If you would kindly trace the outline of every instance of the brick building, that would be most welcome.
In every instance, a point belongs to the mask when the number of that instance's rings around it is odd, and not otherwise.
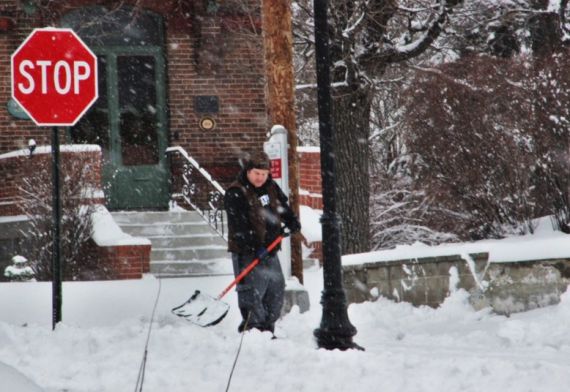
[[[280,90],[267,76],[261,9],[268,4],[260,0],[63,0],[54,2],[11,0],[0,0],[0,98],[5,104],[0,114],[0,178],[4,185],[0,190],[0,216],[23,214],[18,207],[19,178],[32,166],[23,155],[31,138],[40,146],[50,146],[50,129],[36,126],[11,98],[10,57],[34,28],[53,27],[72,28],[98,57],[99,98],[75,126],[61,129],[61,145],[100,145],[99,163],[93,150],[96,171],[89,186],[97,191],[92,202],[103,202],[109,210],[166,210],[176,181],[171,181],[181,170],[179,160],[167,156],[164,151],[170,146],[180,146],[224,186],[233,180],[237,172],[237,158],[244,151],[261,148],[273,120],[288,121],[270,116],[269,96]],[[274,111],[292,112],[289,101]],[[284,102],[282,96],[273,102]]]
[[[190,1],[164,0],[124,1],[65,0],[54,2],[0,0],[0,97],[12,110],[0,110],[0,153],[26,148],[29,139],[35,139],[38,144],[49,144],[49,130],[37,127],[29,120],[19,118],[10,96],[10,56],[34,28],[50,26],[73,28],[98,57],[100,98],[77,125],[66,130],[62,143],[99,144],[103,151],[103,181],[109,208],[167,208],[169,167],[164,151],[168,145],[180,145],[221,181],[234,177],[236,159],[241,149],[260,148],[269,125],[265,97],[263,53],[259,0],[218,2],[202,0]]]
[[[75,126],[60,131],[62,145],[75,144],[99,145],[101,149],[101,176],[90,186],[104,190],[104,203],[109,210],[132,209],[167,209],[171,190],[169,186],[172,171],[176,170],[165,153],[166,147],[174,145],[181,146],[220,182],[226,183],[235,178],[237,158],[242,151],[261,148],[270,125],[266,102],[266,89],[260,0],[213,1],[145,0],[117,1],[95,0],[64,0],[55,2],[0,0],[0,98],[5,104],[0,116],[0,172],[4,186],[0,190],[0,205],[2,216],[23,214],[18,207],[19,179],[32,166],[16,151],[25,151],[31,138],[40,146],[50,145],[50,129],[37,127],[11,99],[10,57],[34,28],[53,27],[72,28],[98,57],[99,99]]]

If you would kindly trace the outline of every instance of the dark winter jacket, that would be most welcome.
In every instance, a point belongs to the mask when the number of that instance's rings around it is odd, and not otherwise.
[[[242,171],[235,182],[227,189],[224,199],[224,203],[228,219],[228,252],[246,255],[254,254],[259,250],[268,246],[281,232],[283,222],[292,233],[299,231],[301,226],[296,216],[289,206],[287,198],[279,187],[270,177],[261,187],[256,188],[248,181],[246,172]],[[278,246],[275,251],[279,250]]]

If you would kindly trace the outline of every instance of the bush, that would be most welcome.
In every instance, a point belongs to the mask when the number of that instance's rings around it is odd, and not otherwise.
[[[569,130],[568,126],[570,99],[566,73],[568,57],[555,54],[542,61],[500,59],[484,56],[474,56],[440,68],[440,73],[417,79],[407,97],[405,143],[410,153],[417,154],[423,162],[415,182],[426,194],[431,210],[439,212],[426,215],[425,225],[436,231],[451,231],[463,239],[499,238],[508,234],[533,232],[532,219],[545,215],[556,215],[561,230],[568,221],[568,146]]]
[[[60,180],[61,185],[60,194],[62,207],[60,226],[60,256],[63,280],[87,280],[100,275],[97,257],[92,250],[93,246],[91,238],[92,231],[91,216],[94,211],[94,205],[84,205],[85,193],[92,190],[87,176],[91,168],[90,161],[79,154],[74,154],[73,159],[61,159],[60,170]],[[50,155],[39,155],[31,158],[33,161],[28,167],[22,178],[21,197],[21,204],[30,222],[30,229],[23,233],[26,256],[32,261],[31,266],[37,280],[52,280],[53,217],[52,212],[53,182]]]

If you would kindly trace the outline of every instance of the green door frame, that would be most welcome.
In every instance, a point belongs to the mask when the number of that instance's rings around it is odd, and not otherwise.
[[[165,63],[162,47],[153,46],[111,46],[92,48],[96,55],[106,57],[107,92],[109,115],[109,157],[103,169],[103,180],[105,184],[108,208],[113,210],[120,209],[162,209],[167,208],[169,198],[168,191],[168,180],[169,172],[167,159],[164,153],[168,145],[167,128],[166,88]],[[123,161],[120,131],[120,123],[119,86],[117,60],[118,56],[152,56],[155,62],[156,109],[158,126],[157,131],[158,165],[124,166]]]
[[[168,120],[166,94],[166,82],[165,37],[163,17],[149,10],[136,13],[137,18],[133,18],[135,7],[124,4],[111,10],[103,5],[89,5],[75,9],[62,16],[60,22],[62,26],[74,29],[96,55],[106,57],[105,66],[107,101],[94,104],[106,112],[106,125],[97,124],[97,116],[92,124],[86,124],[85,138],[81,139],[81,130],[78,130],[78,142],[90,142],[103,143],[108,150],[104,157],[102,175],[109,209],[165,209],[168,205],[169,195],[168,182],[170,173],[167,158],[164,153],[168,143]],[[122,156],[121,119],[119,96],[119,66],[116,59],[121,56],[153,56],[155,69],[154,82],[156,97],[152,121],[157,121],[156,138],[149,141],[159,149],[151,152],[152,158],[134,153],[128,157],[132,158],[126,166]],[[142,132],[131,134],[130,144],[135,149],[144,138],[145,127],[136,125],[136,120],[144,121],[144,113],[140,116],[123,116],[123,125],[129,121],[134,132],[138,128]],[[138,159],[141,163],[153,161],[158,164],[136,164]],[[104,136],[100,132],[107,132]]]

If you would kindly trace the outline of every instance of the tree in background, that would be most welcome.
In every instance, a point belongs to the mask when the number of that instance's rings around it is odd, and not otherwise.
[[[367,218],[350,210],[363,207],[366,185],[348,182],[366,172],[360,159],[353,163],[352,158],[370,154],[367,160],[371,181],[370,220],[373,248],[381,248],[420,240],[430,243],[461,238],[478,238],[532,230],[531,219],[542,214],[554,214],[560,227],[567,231],[568,210],[568,142],[565,109],[564,55],[559,53],[570,30],[566,17],[569,1],[551,2],[544,0],[486,0],[450,3],[418,0],[411,1],[347,2],[331,1],[331,17],[335,55],[334,73],[335,79],[336,115],[355,120],[336,119],[340,147],[337,152],[340,170],[339,189],[345,246],[354,246],[358,241],[349,242],[353,219],[364,222]],[[311,10],[303,0],[295,2],[295,35],[301,140],[315,141],[314,100],[308,80],[312,80],[312,27]],[[441,154],[435,164],[413,150],[421,141],[436,144],[430,154]],[[442,177],[428,182],[424,176],[429,164],[444,166],[446,161],[457,166],[442,168]],[[473,148],[488,149],[485,174],[477,174],[477,164],[468,160],[482,157]],[[457,186],[449,182],[454,170],[466,172]],[[488,181],[484,192],[469,186],[469,178],[473,181]],[[414,54],[398,55],[407,44],[416,49]],[[468,195],[472,200],[462,200],[456,195]],[[428,131],[449,133],[429,136]],[[452,142],[464,151],[450,149]],[[511,166],[527,164],[527,170]],[[415,136],[414,121],[421,131]],[[449,187],[440,185],[446,181],[446,174]],[[440,127],[453,127],[451,132]]]
[[[568,67],[567,52],[563,44],[562,12],[544,9],[540,11],[529,6],[525,19],[519,9],[510,14],[518,17],[495,17],[495,25],[487,28],[489,34],[487,41],[487,50],[464,44],[461,58],[452,63],[419,70],[429,76],[418,73],[411,88],[406,92],[405,143],[409,151],[420,155],[426,168],[418,178],[430,201],[431,209],[442,213],[425,223],[434,230],[449,230],[464,239],[498,238],[510,233],[532,232],[532,219],[544,215],[554,215],[559,228],[568,232],[569,146],[568,107],[570,103],[567,72]]]
[[[338,205],[342,223],[342,253],[356,253],[370,250],[370,216],[368,207],[370,200],[370,153],[369,148],[371,109],[376,90],[383,88],[382,79],[390,65],[404,62],[419,56],[424,53],[441,33],[452,9],[460,0],[408,1],[332,0],[330,4],[331,50],[333,93],[333,119],[335,126],[335,155],[337,159]],[[305,1],[297,1],[298,14],[305,14],[305,20],[310,20],[310,9]],[[298,46],[304,45],[300,42],[304,37],[310,44],[311,32],[304,30],[296,34]]]
[[[533,179],[537,194],[542,199],[540,215],[553,215],[557,226],[563,232],[570,233],[570,75],[567,71],[570,67],[570,49],[561,49],[537,59],[534,64],[535,74],[530,87],[533,94],[534,113],[536,125],[529,130],[530,138],[534,141],[535,163],[533,175]]]
[[[493,58],[489,56],[473,56],[439,67],[441,73],[417,78],[407,104],[405,142],[410,154],[419,154],[424,165],[417,179],[430,201],[430,209],[438,212],[427,216],[431,218],[424,221],[427,226],[435,230],[454,233],[463,239],[499,237],[508,232],[519,231],[521,222],[529,226],[534,213],[529,172],[534,164],[532,147],[528,142],[526,131],[534,124],[528,114],[532,109],[524,84],[529,71],[525,63]]]

